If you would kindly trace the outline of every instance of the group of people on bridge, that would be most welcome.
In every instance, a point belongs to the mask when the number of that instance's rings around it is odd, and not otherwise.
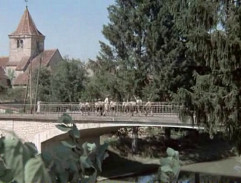
[[[136,113],[145,113],[145,115],[152,114],[152,108],[151,110],[152,102],[148,101],[149,102],[144,102],[140,99],[136,99],[136,101],[128,101],[120,103],[109,99],[109,97],[106,97],[104,101],[98,100],[98,101],[93,103],[96,114],[101,116],[105,116],[109,113],[113,113],[111,114],[118,112],[130,113],[132,116]],[[91,111],[92,105],[91,107],[91,103],[87,102],[80,102],[79,105],[80,111],[84,113],[84,112],[88,112]]]

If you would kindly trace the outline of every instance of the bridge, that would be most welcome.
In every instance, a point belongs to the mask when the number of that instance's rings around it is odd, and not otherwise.
[[[113,107],[109,107],[106,111],[102,109],[98,109],[93,103],[89,103],[90,105],[84,107],[77,103],[57,103],[51,104],[47,103],[43,103],[35,106],[19,104],[0,104],[0,134],[5,135],[12,131],[13,132],[24,141],[33,142],[41,152],[42,146],[48,146],[45,142],[55,141],[56,142],[67,137],[65,134],[54,126],[59,123],[58,118],[64,113],[68,113],[76,124],[81,133],[81,138],[91,140],[91,138],[95,139],[101,135],[111,131],[114,131],[122,127],[143,127],[148,126],[181,128],[196,129],[201,127],[192,124],[189,120],[184,122],[179,119],[179,113],[181,106],[177,104],[169,103],[153,103],[148,106],[145,104],[137,106],[128,106],[128,108],[121,103],[119,103]]]

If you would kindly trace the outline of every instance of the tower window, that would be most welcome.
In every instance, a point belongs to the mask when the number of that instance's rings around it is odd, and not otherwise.
[[[23,40],[19,39],[17,41],[17,48],[23,48]]]

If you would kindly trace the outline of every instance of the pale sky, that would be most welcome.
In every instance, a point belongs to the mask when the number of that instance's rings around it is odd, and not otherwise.
[[[95,58],[99,51],[99,40],[106,41],[101,32],[102,32],[103,25],[108,23],[108,16],[107,7],[115,2],[115,0],[28,0],[28,9],[39,31],[46,36],[45,43],[45,49],[51,49],[58,48],[63,56],[67,56],[80,59],[86,61],[90,58],[95,59]],[[9,56],[9,44],[8,35],[14,31],[15,31],[23,13],[26,5],[24,0],[0,0],[0,56]]]

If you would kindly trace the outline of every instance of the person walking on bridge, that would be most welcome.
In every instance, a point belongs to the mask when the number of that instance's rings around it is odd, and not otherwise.
[[[107,96],[104,101],[104,115],[103,113],[104,117],[107,113],[109,109],[109,100],[108,96]]]

